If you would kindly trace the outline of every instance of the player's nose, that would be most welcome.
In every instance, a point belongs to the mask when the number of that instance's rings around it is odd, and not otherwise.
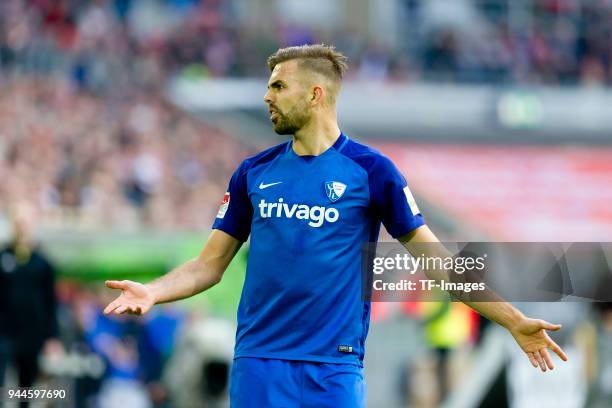
[[[270,93],[268,92],[264,95],[263,99],[266,104],[270,105],[272,102],[272,98],[271,100]]]

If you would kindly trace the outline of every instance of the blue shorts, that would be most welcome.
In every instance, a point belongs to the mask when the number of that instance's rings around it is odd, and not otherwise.
[[[272,359],[246,358],[242,357],[234,360],[231,372],[230,385],[230,392],[231,408],[257,408],[261,407],[278,408],[326,408],[365,408],[366,388],[362,367],[348,364],[336,364]]]

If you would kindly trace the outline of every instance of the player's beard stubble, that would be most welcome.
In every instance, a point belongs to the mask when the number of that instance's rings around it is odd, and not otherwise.
[[[304,127],[311,119],[311,113],[310,108],[305,100],[302,102],[298,102],[285,113],[284,113],[277,107],[273,107],[277,115],[276,119],[272,122],[274,131],[280,135],[292,135]]]

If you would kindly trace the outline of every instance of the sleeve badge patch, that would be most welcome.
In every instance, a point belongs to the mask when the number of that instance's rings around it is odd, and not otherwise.
[[[406,186],[403,190],[412,213],[414,215],[420,214],[420,210],[419,209],[412,193],[408,186]]]
[[[217,218],[223,219],[227,211],[229,205],[230,199],[230,193],[226,192],[223,199],[218,211]]]

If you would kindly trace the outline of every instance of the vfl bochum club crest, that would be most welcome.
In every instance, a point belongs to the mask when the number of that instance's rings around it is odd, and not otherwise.
[[[346,190],[346,185],[340,182],[334,181],[325,182],[325,190],[328,197],[332,202],[338,201],[343,195]]]

